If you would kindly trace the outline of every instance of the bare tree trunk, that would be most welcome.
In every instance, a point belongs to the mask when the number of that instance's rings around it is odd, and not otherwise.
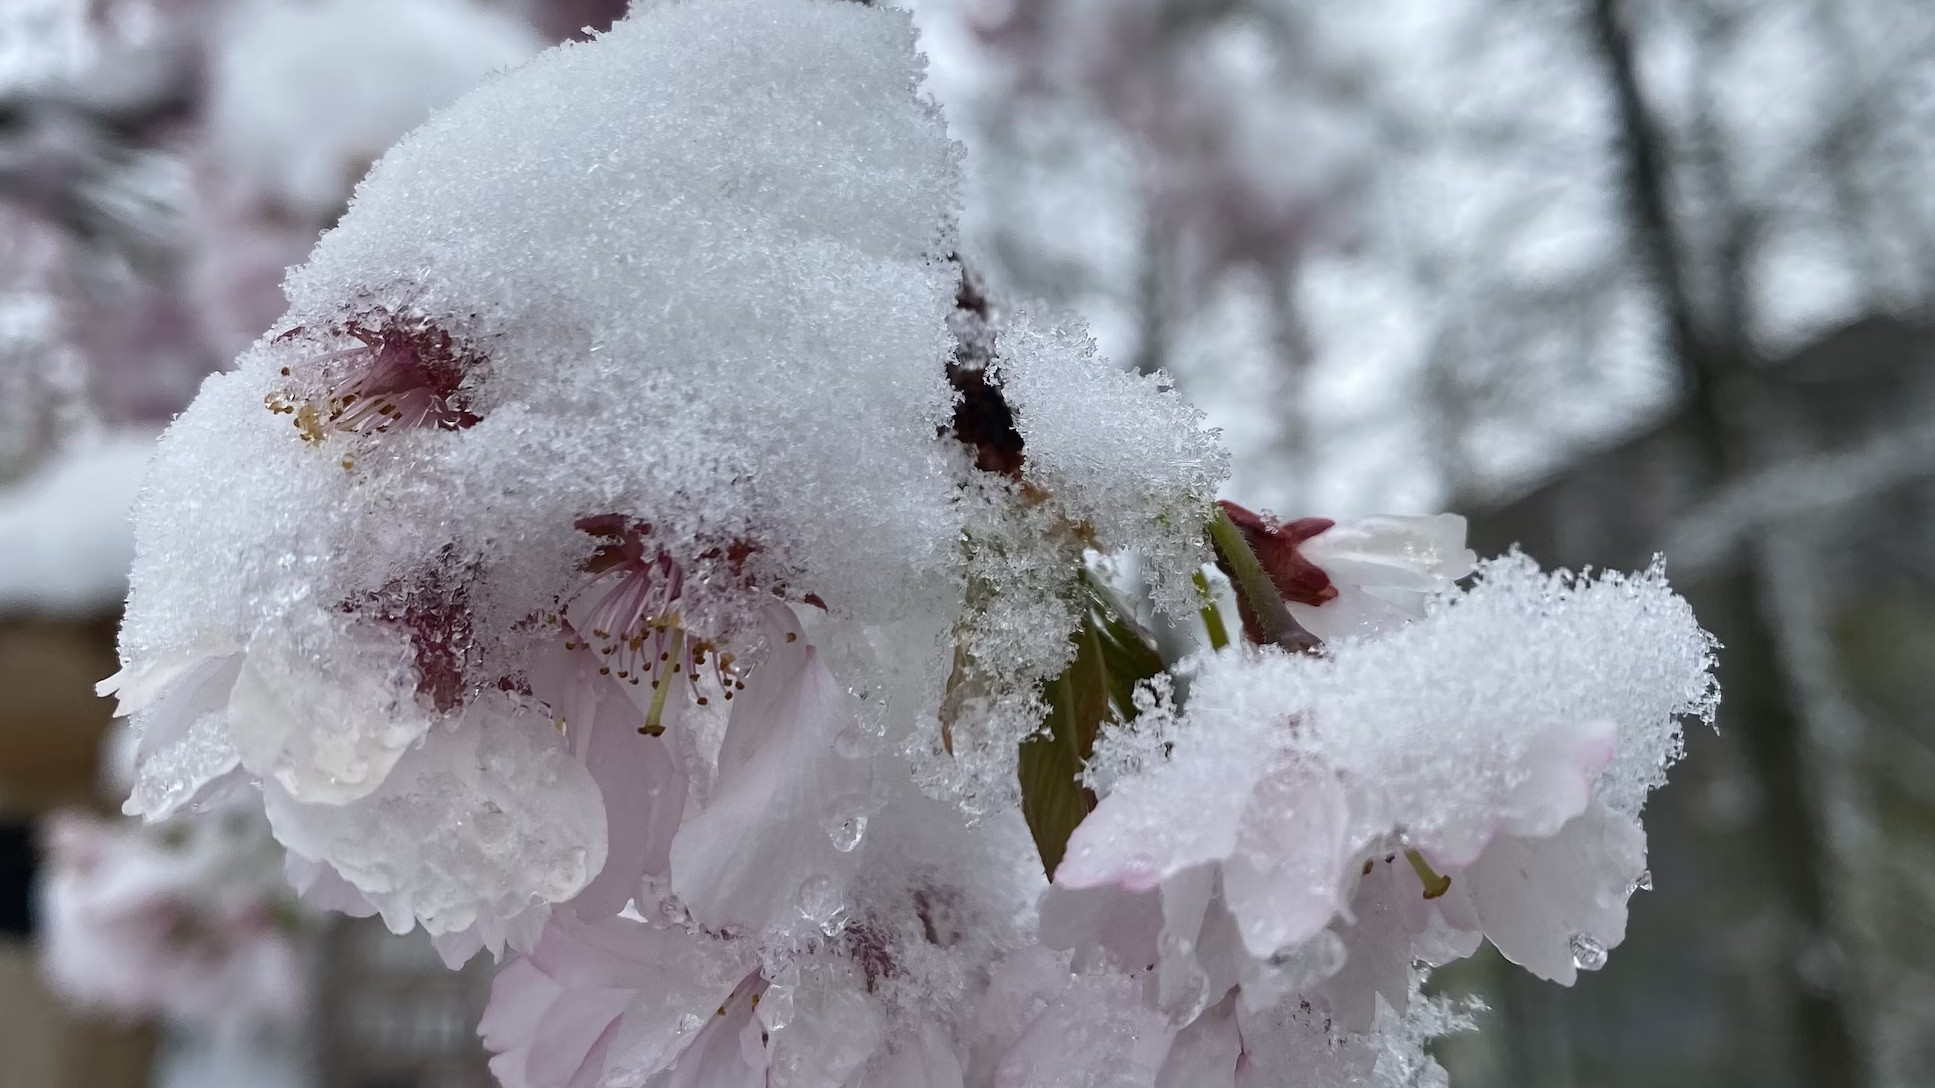
[[[1709,297],[1735,300],[1704,324],[1690,279],[1689,249],[1672,213],[1672,167],[1665,130],[1644,99],[1623,0],[1590,0],[1589,36],[1605,67],[1614,100],[1636,258],[1653,283],[1665,321],[1668,353],[1678,366],[1688,411],[1700,440],[1689,467],[1711,489],[1751,469],[1756,449],[1749,420],[1739,411],[1752,356],[1739,291],[1746,239],[1722,240],[1719,275],[1727,280]],[[1724,663],[1749,664],[1753,672],[1724,669],[1754,692],[1728,691],[1735,712],[1743,700],[1753,708],[1752,718],[1730,714],[1771,803],[1762,812],[1771,839],[1786,851],[1779,894],[1804,943],[1831,931],[1829,835],[1822,821],[1822,802],[1806,763],[1810,752],[1793,686],[1782,677],[1777,622],[1750,566],[1717,578],[1710,589],[1741,622],[1725,633]],[[1798,955],[1785,955],[1769,976],[1779,991],[1764,995],[1793,1037],[1803,1068],[1796,1079],[1811,1085],[1857,1085],[1865,1082],[1846,1008],[1800,975]]]

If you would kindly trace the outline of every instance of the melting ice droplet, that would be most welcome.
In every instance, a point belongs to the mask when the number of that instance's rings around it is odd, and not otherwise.
[[[1574,934],[1570,939],[1574,965],[1578,970],[1593,971],[1601,969],[1607,961],[1607,950],[1601,942],[1587,934]]]

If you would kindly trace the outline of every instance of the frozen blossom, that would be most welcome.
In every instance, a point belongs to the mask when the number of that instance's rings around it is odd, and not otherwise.
[[[1433,1075],[1423,1044],[1461,1022],[1418,992],[1424,970],[1490,941],[1537,974],[1562,980],[1618,943],[1643,841],[1638,811],[1677,751],[1678,715],[1710,710],[1709,646],[1661,574],[1571,580],[1515,556],[1474,567],[1457,517],[1281,521],[1215,502],[1228,465],[1214,435],[1162,379],[1117,370],[1076,326],[989,295],[957,252],[958,153],[929,101],[906,15],[838,0],[688,0],[643,6],[604,35],[559,47],[471,93],[390,150],[288,286],[289,312],[169,428],[137,510],[137,551],[115,694],[137,730],[130,812],[158,819],[229,805],[261,805],[305,903],[427,930],[453,964],[485,950],[503,958],[481,1033],[507,1088],[772,1085],[933,1088],[1416,1083]],[[1287,608],[1310,652],[1227,639],[1212,559],[1262,571],[1237,582],[1245,619]],[[1191,624],[1207,641],[1194,655],[1160,652],[1144,623]]]
[[[1238,983],[1253,960],[1263,967],[1255,982],[1274,998],[1275,969],[1317,958],[1328,975],[1344,965],[1334,953],[1393,908],[1403,913],[1404,940],[1365,953],[1394,954],[1409,967],[1409,936],[1440,929],[1484,934],[1511,959],[1543,977],[1570,983],[1581,961],[1595,961],[1624,937],[1625,902],[1646,864],[1638,807],[1679,751],[1679,716],[1712,714],[1711,644],[1656,570],[1636,578],[1579,579],[1543,573],[1521,555],[1483,564],[1473,588],[1433,598],[1423,619],[1369,640],[1340,640],[1317,656],[1264,651],[1210,656],[1194,674],[1187,705],[1167,728],[1170,756],[1122,779],[1072,836],[1053,896],[1158,896],[1163,938],[1206,945],[1223,911],[1241,944],[1232,966],[1204,953],[1176,967],[1184,973],[1220,969]],[[1110,926],[1075,924],[1061,940],[1108,944]],[[1090,901],[1081,912],[1100,921],[1127,908]]]
[[[49,822],[46,844],[49,864],[40,886],[41,968],[56,992],[74,1003],[132,1019],[160,1018],[176,1025],[231,1035],[291,1029],[306,1011],[306,922],[282,877],[282,854],[258,812],[231,807],[215,817],[145,826],[74,812],[60,813]]]

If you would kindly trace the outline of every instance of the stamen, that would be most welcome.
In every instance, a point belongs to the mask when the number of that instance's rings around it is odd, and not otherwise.
[[[312,388],[286,390],[264,398],[271,412],[288,415],[306,443],[319,444],[329,433],[382,434],[396,428],[434,427],[459,430],[479,423],[480,417],[459,406],[457,393],[465,375],[477,361],[460,349],[448,334],[428,323],[396,321],[383,314],[384,323],[373,325],[351,322],[337,332],[359,341],[361,345],[320,355],[307,366]],[[283,377],[294,377],[293,367],[282,367]]]
[[[1416,849],[1406,849],[1404,852],[1414,871],[1424,885],[1423,899],[1432,900],[1443,896],[1449,891],[1452,881],[1451,877],[1437,873]]]
[[[672,684],[654,681],[655,692],[646,716],[645,722],[641,727],[640,732],[654,736],[661,735],[664,731],[662,720],[668,694]],[[674,652],[682,646],[684,635],[682,630],[673,635]]]
[[[727,700],[743,688],[733,656],[714,642],[686,630],[680,605],[684,588],[684,567],[651,541],[652,524],[612,515],[580,519],[576,528],[602,540],[583,567],[593,576],[544,620],[563,628],[566,650],[589,650],[595,654],[601,675],[611,675],[632,685],[648,684],[653,694],[641,732],[651,736],[663,734],[663,718],[675,677],[683,677],[697,706],[710,706],[709,690],[701,684],[708,674]]]

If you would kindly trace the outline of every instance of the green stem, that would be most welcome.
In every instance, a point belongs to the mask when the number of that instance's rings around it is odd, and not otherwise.
[[[1300,625],[1291,614],[1239,528],[1219,505],[1207,527],[1213,545],[1226,564],[1239,595],[1261,627],[1266,640],[1294,652],[1309,652],[1321,646],[1321,641]]]
[[[1220,651],[1228,646],[1230,639],[1219,609],[1215,601],[1208,578],[1200,569],[1194,576],[1194,582],[1204,601],[1204,605],[1199,611],[1199,615],[1204,625],[1213,650]]]

